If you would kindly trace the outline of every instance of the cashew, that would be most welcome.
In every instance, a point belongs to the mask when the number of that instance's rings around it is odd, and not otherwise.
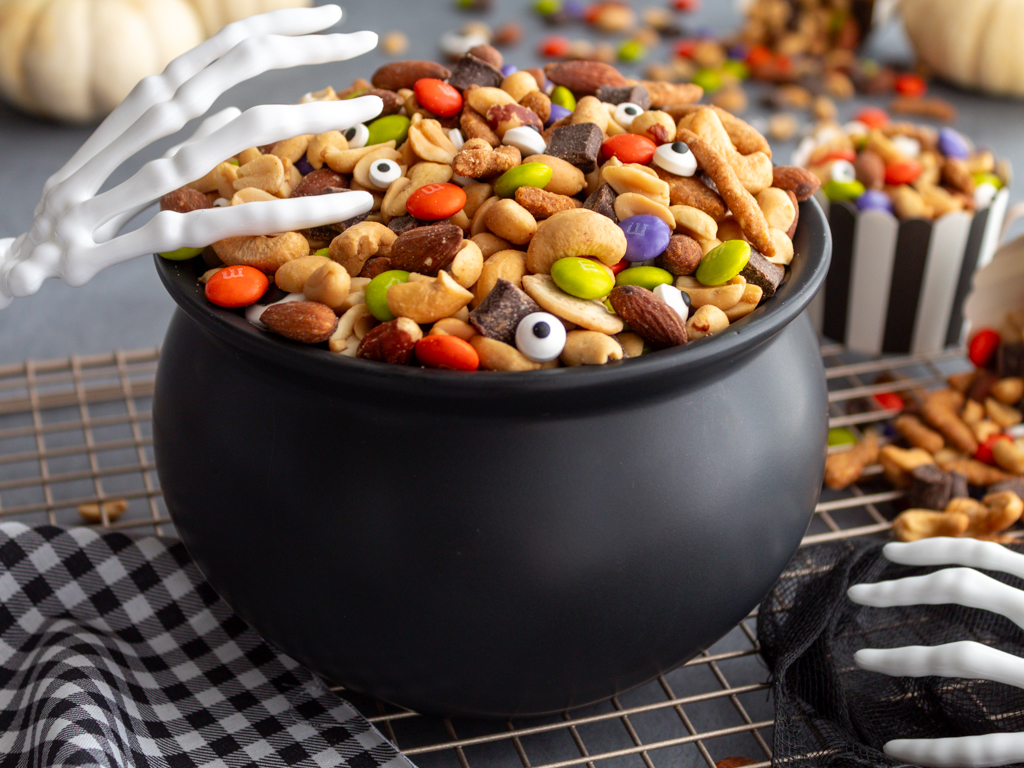
[[[1004,429],[1011,426],[1021,423],[1023,417],[1020,411],[993,398],[990,397],[985,400],[984,407],[990,419]]]
[[[682,276],[677,278],[675,286],[689,295],[691,300],[691,307],[695,309],[708,305],[713,305],[724,311],[734,306],[742,299],[746,286],[746,279],[738,275],[725,283],[717,286],[704,286],[691,276]]]
[[[886,445],[879,450],[879,461],[887,478],[891,484],[897,487],[908,487],[911,483],[911,473],[917,466],[934,463],[934,457],[929,453],[919,448],[903,449],[893,445]]]
[[[469,341],[479,355],[481,368],[494,371],[526,371],[557,366],[557,359],[546,363],[536,363],[525,356],[516,348],[501,341],[478,334],[471,337]]]
[[[329,249],[330,258],[342,265],[350,275],[358,275],[367,259],[377,254],[383,246],[390,246],[397,237],[396,233],[382,224],[363,221],[346,229],[332,240]]]
[[[471,338],[477,334],[476,329],[468,323],[455,317],[447,317],[435,322],[428,333],[428,335],[453,335],[468,341]]]
[[[250,187],[254,187],[265,191],[279,197],[287,197],[291,190],[291,184],[285,172],[285,167],[280,157],[268,153],[241,166],[238,170],[238,177],[231,183],[235,191]]]
[[[618,195],[633,192],[640,194],[662,205],[668,207],[670,203],[670,193],[668,183],[657,176],[633,165],[613,166],[606,164],[601,173],[603,181],[609,184]]]
[[[987,418],[970,425],[971,429],[979,443],[982,443],[990,437],[1003,431],[1002,427]]]
[[[987,511],[985,523],[985,530],[980,530],[981,534],[999,532],[1009,527],[1018,521],[1024,513],[1024,502],[1014,491],[1004,491],[990,494],[982,498],[982,503]]]
[[[481,115],[486,115],[491,106],[500,105],[514,104],[518,101],[512,97],[510,94],[499,88],[493,87],[481,87],[467,90],[464,95],[470,106]]]
[[[485,259],[500,251],[510,249],[512,244],[492,233],[488,232],[482,232],[471,237],[471,240],[477,244],[481,251]]]
[[[310,141],[315,137],[312,135],[301,135],[280,141],[279,141],[271,148],[270,154],[277,156],[282,159],[286,159],[293,163],[297,161],[306,154]]]
[[[570,124],[588,123],[586,122],[594,123],[601,129],[603,133],[607,131],[610,121],[610,117],[607,110],[602,103],[596,97],[587,95],[581,98],[577,103],[577,105],[570,119]]]
[[[788,195],[784,190],[774,187],[769,187],[760,191],[756,196],[757,204],[761,209],[769,226],[785,232],[789,230],[796,215],[796,211]]]
[[[484,261],[481,272],[474,289],[475,296],[471,305],[475,308],[491,291],[499,278],[507,280],[517,287],[522,287],[522,279],[526,272],[526,254],[521,251],[509,249],[495,252]]]
[[[967,529],[970,523],[968,516],[961,512],[953,512],[949,513],[919,509],[908,509],[894,519],[892,528],[895,538],[902,542],[909,542],[937,536],[961,536]]]
[[[616,196],[614,203],[614,211],[617,218],[621,221],[635,215],[652,215],[656,216],[666,223],[673,231],[676,227],[676,221],[669,208],[641,194],[630,192]]]
[[[290,293],[302,292],[305,283],[309,276],[324,264],[330,261],[327,257],[315,255],[309,255],[294,259],[283,265],[275,272],[274,279],[276,285],[283,290]]]
[[[408,141],[412,149],[419,158],[430,162],[452,164],[457,151],[437,120],[429,119],[424,119],[411,126],[408,133]]]
[[[331,169],[339,173],[352,173],[359,160],[366,155],[376,151],[383,147],[396,149],[396,141],[391,141],[359,148],[341,150],[334,146],[327,146],[322,153],[322,159]]]
[[[674,219],[673,229],[681,228],[685,230],[684,234],[689,234],[699,241],[717,239],[718,225],[710,215],[694,207],[685,205],[673,205],[668,208]]]
[[[639,357],[643,352],[645,342],[637,333],[624,331],[616,335],[616,338],[620,344],[625,357],[630,358]]]
[[[687,338],[691,341],[718,333],[728,327],[729,323],[728,318],[722,310],[712,305],[706,305],[697,309],[689,318],[686,323],[687,333]]]
[[[604,364],[611,360],[618,360],[623,358],[623,352],[622,347],[614,337],[603,333],[587,330],[571,330],[567,334],[565,346],[559,358],[565,366],[596,365]]]
[[[472,293],[454,281],[446,271],[440,269],[436,280],[412,281],[391,286],[387,292],[387,303],[389,311],[397,317],[407,317],[420,324],[428,324],[452,315],[469,303],[473,297]]]
[[[490,231],[502,238],[516,245],[525,245],[533,238],[538,229],[537,221],[529,212],[512,198],[498,199],[489,207],[484,216],[484,222]]]
[[[548,166],[552,169],[552,178],[544,188],[548,192],[570,196],[577,195],[586,185],[585,175],[580,169],[563,159],[544,154],[536,154],[523,159],[522,163],[538,162]]]
[[[523,288],[541,307],[558,317],[576,324],[585,329],[613,335],[623,330],[624,324],[619,316],[610,312],[601,301],[581,299],[562,291],[548,274],[523,275],[522,282]]]
[[[323,154],[328,147],[332,147],[340,153],[348,149],[348,142],[340,131],[334,130],[311,137],[306,153],[306,159],[314,169],[321,169],[324,163]]]
[[[459,285],[468,289],[472,287],[480,277],[484,260],[480,249],[472,240],[464,240],[449,267],[452,276]]]
[[[357,189],[356,185],[373,192],[379,193],[380,191],[370,180],[369,172],[373,163],[382,160],[394,160],[402,167],[402,155],[394,149],[384,146],[380,146],[375,151],[363,155],[353,168],[353,179],[355,183],[351,186]],[[406,171],[403,166],[401,176],[405,177]]]
[[[84,503],[78,506],[77,511],[86,520],[92,522],[101,522],[105,515],[107,522],[113,522],[120,518],[128,509],[128,502],[124,499],[118,499],[99,502]]]
[[[237,236],[214,242],[212,246],[216,254],[225,265],[231,266],[242,265],[251,266],[271,275],[286,263],[309,253],[308,240],[297,232],[289,232],[275,236]]]
[[[231,206],[243,204],[248,202],[267,201],[279,199],[272,194],[256,187],[246,187],[235,193],[230,199]]]
[[[627,243],[623,230],[609,218],[588,209],[579,208],[559,212],[540,223],[527,251],[527,267],[533,274],[549,274],[551,266],[557,259],[568,256],[592,255],[607,266],[613,266],[625,256]]]
[[[648,110],[634,118],[628,128],[628,133],[643,135],[658,144],[665,144],[673,141],[676,134],[676,122],[666,112],[658,110]]]
[[[731,323],[751,313],[759,304],[763,296],[763,289],[759,286],[751,284],[747,284],[739,301],[731,307],[725,310],[725,314]]]
[[[307,299],[320,302],[337,311],[348,298],[350,286],[350,276],[343,266],[334,261],[327,261],[308,277],[303,288],[303,292]]]
[[[348,340],[354,337],[356,322],[368,318],[375,320],[366,303],[360,303],[349,308],[339,319],[337,327],[328,342],[331,351],[337,353],[345,353]]]

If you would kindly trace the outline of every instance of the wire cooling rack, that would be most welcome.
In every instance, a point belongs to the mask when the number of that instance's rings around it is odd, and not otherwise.
[[[504,722],[465,721],[426,717],[349,693],[344,694],[421,768],[643,768],[711,766],[730,757],[743,757],[762,767],[770,765],[773,719],[766,669],[758,656],[755,615],[751,615],[702,655],[654,681],[603,703],[555,716]],[[90,525],[142,534],[175,535],[160,493],[153,456],[151,433],[151,403],[159,349],[149,349],[0,366],[0,521],[18,520],[27,524]],[[920,391],[942,386],[947,376],[970,367],[958,352],[878,359],[853,356],[837,345],[821,346],[829,387],[830,424],[855,432],[877,424],[884,432],[895,413],[890,392],[908,399]],[[839,538],[885,535],[894,514],[893,502],[901,496],[882,480],[880,467],[874,465],[857,484],[841,492],[823,491],[803,545]]]

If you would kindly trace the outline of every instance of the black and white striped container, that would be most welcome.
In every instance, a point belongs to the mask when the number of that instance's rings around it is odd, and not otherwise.
[[[832,262],[824,288],[808,309],[819,333],[858,352],[908,354],[933,353],[961,342],[964,324],[963,304],[971,286],[971,278],[975,271],[989,262],[997,248],[1010,190],[1002,188],[988,207],[972,215],[965,212],[951,212],[934,221],[919,219],[901,220],[883,211],[859,211],[847,201],[830,203],[818,194],[829,221],[833,240]]]

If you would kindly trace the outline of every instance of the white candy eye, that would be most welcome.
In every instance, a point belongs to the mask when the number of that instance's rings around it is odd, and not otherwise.
[[[891,138],[891,142],[896,149],[907,158],[915,159],[920,156],[921,150],[921,145],[919,141],[911,136],[901,135],[896,135]]]
[[[976,185],[974,197],[977,208],[986,208],[991,204],[998,191],[994,184],[984,182]]]
[[[448,136],[456,151],[460,150],[465,142],[462,132],[458,128],[454,128],[448,131]]]
[[[654,294],[668,305],[672,309],[676,312],[684,323],[687,321],[689,313],[689,307],[683,297],[685,294],[679,289],[671,285],[664,284],[660,284],[653,289]]]
[[[546,143],[538,131],[530,127],[523,126],[508,129],[501,140],[503,144],[513,146],[520,150],[524,157],[537,154],[544,154],[547,148]]]
[[[378,189],[386,189],[396,180],[401,177],[402,173],[401,168],[395,161],[388,159],[382,159],[372,163],[369,169],[369,178],[371,183]]]
[[[348,143],[348,147],[351,149],[364,147],[369,137],[369,132],[368,127],[364,124],[358,124],[342,132]]]
[[[523,355],[535,362],[547,362],[556,358],[560,355],[564,348],[566,340],[566,331],[561,321],[552,314],[545,312],[534,312],[524,317],[518,324],[515,337],[516,346]]]
[[[613,117],[616,122],[621,126],[628,129],[633,120],[645,111],[638,105],[633,103],[625,102],[618,105],[615,110]]]
[[[654,163],[668,172],[679,176],[688,177],[693,176],[697,169],[697,161],[687,145],[682,141],[659,145],[653,156]]]
[[[842,182],[852,182],[856,180],[856,172],[852,163],[846,160],[838,159],[833,162],[830,171],[830,177],[833,181]]]

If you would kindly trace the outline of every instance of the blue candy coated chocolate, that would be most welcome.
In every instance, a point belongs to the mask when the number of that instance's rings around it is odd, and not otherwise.
[[[859,211],[876,210],[883,210],[891,213],[893,210],[893,206],[889,197],[885,192],[878,190],[867,190],[855,199],[855,205]]]
[[[948,127],[944,127],[939,130],[938,143],[938,149],[943,156],[959,159],[967,159],[970,154],[970,150],[968,142],[960,133],[953,129]]]
[[[313,171],[314,170],[311,164],[303,157],[298,160],[294,163],[294,167],[304,176]]]
[[[672,231],[666,223],[657,216],[646,214],[641,214],[627,218],[619,223],[626,237],[627,247],[624,259],[633,262],[650,260],[664,252],[669,243]]]
[[[508,64],[510,65],[505,65],[500,69],[502,76],[506,77],[518,71],[518,68],[514,65]]]
[[[544,125],[550,125],[559,120],[572,114],[572,111],[559,105],[552,103],[550,110],[550,114],[548,119]]]

